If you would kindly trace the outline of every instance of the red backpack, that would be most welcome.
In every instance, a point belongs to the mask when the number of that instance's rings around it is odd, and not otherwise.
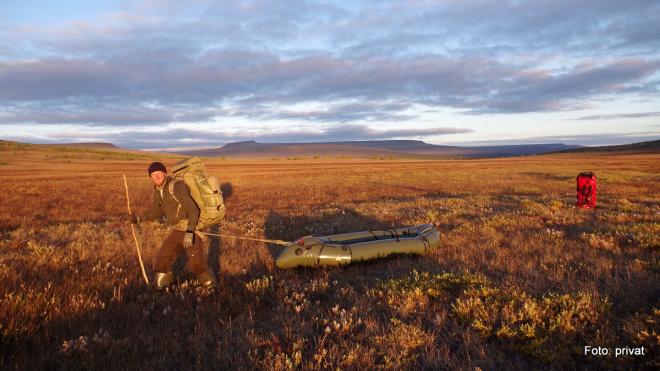
[[[591,172],[584,172],[579,174],[576,178],[577,188],[577,199],[576,206],[582,208],[595,208],[596,204],[597,194],[597,180],[596,175]]]

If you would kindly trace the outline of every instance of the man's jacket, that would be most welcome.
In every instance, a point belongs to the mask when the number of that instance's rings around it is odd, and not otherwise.
[[[175,225],[182,220],[187,219],[187,225],[186,230],[190,231],[194,231],[199,220],[200,212],[197,205],[191,196],[189,187],[182,181],[178,181],[174,184],[173,191],[175,198],[169,192],[169,183],[173,180],[168,176],[162,188],[162,190],[154,186],[153,204],[151,208],[145,215],[144,220],[152,220],[161,219],[164,215],[167,223],[171,225]]]

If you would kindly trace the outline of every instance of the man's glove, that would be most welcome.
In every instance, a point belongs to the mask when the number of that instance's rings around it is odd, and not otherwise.
[[[186,231],[186,232],[183,238],[182,244],[184,248],[189,248],[193,246],[194,234],[193,232]]]
[[[140,217],[136,215],[131,213],[132,214],[128,214],[129,222],[132,224],[139,224],[140,222]]]

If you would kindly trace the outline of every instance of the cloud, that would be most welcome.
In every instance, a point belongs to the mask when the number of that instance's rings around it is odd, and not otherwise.
[[[445,2],[426,2],[420,7],[426,11],[419,12],[416,24],[421,25],[432,24],[430,28],[444,34],[446,38],[453,39],[460,35],[465,51],[472,53],[487,47],[492,47],[503,53],[518,56],[523,52],[558,52],[571,55],[594,56],[608,56],[612,51],[633,50],[638,52],[652,44],[658,45],[659,39],[649,37],[649,31],[657,29],[657,17],[660,13],[660,5],[656,2],[645,0],[636,0],[624,3],[614,0],[590,1],[557,0],[523,1],[503,1],[493,0],[465,1],[457,0]],[[429,27],[420,27],[427,31]]]
[[[271,108],[246,113],[252,116],[271,119],[290,120],[301,120],[319,122],[337,122],[341,123],[359,121],[370,121],[374,122],[393,121],[403,121],[414,118],[416,116],[398,113],[413,108],[411,104],[401,103],[386,103],[367,102],[363,103],[332,104],[322,108],[313,110],[286,110],[288,109],[275,110]]]
[[[555,73],[544,70],[528,70],[522,71],[504,83],[500,89],[496,90],[494,95],[476,103],[477,108],[471,111],[477,113],[487,112],[491,113],[556,111],[579,108],[586,100],[612,96],[623,91],[630,92],[636,89],[636,83],[646,78],[650,78],[660,70],[660,61],[635,58],[626,58],[602,63],[584,63],[567,72]]]
[[[50,99],[62,99],[84,97],[92,97],[101,98],[118,94],[130,88],[131,80],[131,72],[122,70],[114,66],[90,60],[67,60],[58,58],[52,59],[0,62],[0,85],[4,87],[0,91],[0,102],[5,101],[32,101]]]
[[[656,117],[660,117],[660,112],[639,112],[637,113],[631,113],[611,114],[595,115],[583,116],[573,120],[608,120],[624,118],[639,118]]]
[[[36,104],[25,104],[8,109],[4,112],[0,112],[0,124],[29,124],[38,125],[69,124],[85,126],[121,127],[126,126],[160,126],[169,123],[207,122],[218,116],[230,115],[219,109],[212,109],[196,106],[166,106],[140,105],[133,107],[126,107],[120,104],[106,104],[94,102],[90,102],[84,107],[64,104],[40,102]]]
[[[4,123],[82,123],[88,125],[145,125],[197,119],[204,122],[224,115],[276,119],[291,119],[320,122],[393,121],[417,117],[409,110],[414,104],[435,108],[448,107],[462,109],[469,113],[504,113],[556,111],[574,108],[586,100],[615,95],[621,91],[629,92],[645,79],[660,71],[660,63],[653,60],[630,58],[581,65],[566,71],[523,69],[483,57],[468,59],[437,56],[418,56],[401,59],[354,59],[326,56],[285,59],[266,52],[225,50],[207,52],[189,64],[183,63],[164,70],[153,70],[150,65],[112,64],[87,61],[53,60],[0,63],[0,85],[6,87],[0,93],[0,104],[6,113],[0,119]],[[286,105],[309,103],[325,106],[319,110],[303,112],[287,110]]]
[[[598,101],[615,97],[658,99],[660,92],[659,2],[610,0],[594,1],[542,0],[533,2],[488,0],[332,2],[297,0],[282,2],[258,0],[236,2],[200,0],[185,4],[171,0],[125,1],[123,11],[100,15],[95,19],[48,26],[0,23],[0,44],[3,48],[0,64],[0,124],[70,124],[101,128],[112,127],[141,129],[172,123],[210,122],[225,117],[239,117],[251,120],[285,120],[321,125],[361,125],[414,120],[422,110],[450,110],[470,114],[513,114],[527,112],[551,112],[578,109]]]

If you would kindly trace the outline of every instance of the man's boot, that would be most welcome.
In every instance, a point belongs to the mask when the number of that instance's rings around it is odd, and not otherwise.
[[[207,269],[199,274],[198,273],[198,278],[201,285],[205,287],[209,287],[211,288],[216,286],[217,282],[217,280],[214,274],[209,267]]]
[[[172,282],[174,277],[174,273],[173,272],[169,272],[165,273],[158,272],[157,274],[156,272],[156,284],[158,289],[163,289],[169,286]]]

